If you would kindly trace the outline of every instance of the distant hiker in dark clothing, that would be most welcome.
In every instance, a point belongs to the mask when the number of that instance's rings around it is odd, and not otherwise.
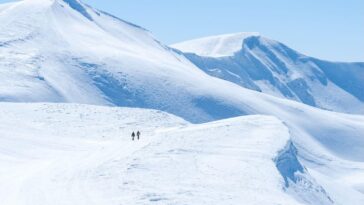
[[[139,141],[141,133],[138,131],[137,132],[137,138]]]
[[[135,135],[135,133],[133,131],[131,135],[133,141],[134,141]]]

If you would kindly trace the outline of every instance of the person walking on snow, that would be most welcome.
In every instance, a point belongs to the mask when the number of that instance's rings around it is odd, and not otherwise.
[[[135,135],[135,133],[133,131],[131,135],[133,141],[134,141]]]
[[[138,130],[137,133],[137,138],[139,141],[140,138],[140,134],[141,134]]]

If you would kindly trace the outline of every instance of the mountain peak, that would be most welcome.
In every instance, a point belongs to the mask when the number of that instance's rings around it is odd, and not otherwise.
[[[86,9],[79,0],[61,0],[67,4],[73,9],[77,11],[83,15],[83,16],[92,21],[93,21],[93,19],[89,13],[88,13]]]
[[[197,39],[183,42],[171,45],[171,47],[178,49],[184,52],[197,54],[201,56],[214,57],[218,57],[231,56],[237,51],[241,50],[243,43],[246,38],[260,36],[260,34],[256,32],[241,32],[239,33],[228,34],[206,37]]]
[[[15,4],[19,3],[20,4],[24,7],[41,8],[43,8],[51,6],[55,4],[61,5],[63,7],[67,6],[68,7],[74,10],[79,13],[85,17],[89,20],[93,21],[92,15],[89,13],[88,9],[92,9],[81,1],[79,0],[21,0],[23,1],[9,3],[11,4]]]

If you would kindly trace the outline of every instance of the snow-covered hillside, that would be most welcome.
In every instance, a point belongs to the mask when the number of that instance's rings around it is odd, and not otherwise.
[[[0,103],[0,116],[7,116],[0,118],[0,197],[2,204],[10,205],[33,204],[88,204],[189,204],[342,204],[359,205],[364,203],[363,186],[364,163],[336,158],[331,158],[329,163],[323,163],[323,155],[306,160],[297,155],[296,145],[304,146],[304,144],[292,143],[290,132],[283,122],[274,117],[260,115],[240,117],[197,125],[191,124],[181,119],[159,111],[130,108],[115,108],[73,104],[34,104]],[[141,140],[131,141],[131,131],[142,130]],[[319,147],[312,144],[309,148],[313,152],[320,152]]]
[[[265,38],[253,33],[239,33],[225,35],[208,37],[180,43],[171,46],[184,52],[186,57],[207,73],[216,77],[233,82],[243,87],[280,97],[295,100],[313,106],[335,111],[359,114],[364,114],[364,63],[337,63],[320,60],[303,55],[291,49],[282,43]]]
[[[159,109],[176,115],[193,122],[203,122],[246,114],[266,113],[252,105],[260,101],[267,103],[266,96],[252,92],[234,84],[208,75],[184,57],[155,40],[148,31],[85,5],[76,0],[26,0],[1,6],[0,14],[0,101],[13,102],[65,102],[123,106]],[[361,114],[364,109],[363,103],[340,89],[326,92],[319,82],[313,81],[317,84],[316,88],[322,102],[332,105],[336,103],[338,110],[350,111]],[[361,73],[360,63],[358,69],[345,76],[357,76],[358,80],[350,82],[347,87],[360,95],[362,76],[354,74]],[[296,87],[306,99],[311,99],[307,93],[312,89],[298,83]],[[338,73],[332,71],[332,76],[343,84],[347,83],[339,73],[344,71],[344,67],[337,67]],[[238,44],[232,43],[239,38],[225,37],[221,44],[227,43],[236,49]],[[259,71],[256,75],[265,75],[265,71]],[[222,53],[225,49],[221,48],[217,53]],[[245,35],[246,39],[256,39]],[[335,91],[335,96],[331,95]]]
[[[276,42],[251,34],[226,36],[216,41],[220,45],[214,49],[210,38],[202,43],[193,45],[209,46],[212,57],[183,54],[159,43],[147,30],[85,5],[77,0],[25,0],[0,6],[0,101],[10,103],[0,103],[0,200],[13,204],[118,204],[125,202],[132,204],[164,203],[184,204],[188,202],[211,204],[213,200],[234,204],[254,202],[265,205],[267,201],[279,204],[364,204],[364,117],[327,111],[286,99],[292,99],[328,109],[363,114],[362,92],[363,88],[362,64],[329,63],[303,56]],[[222,63],[218,70],[229,74],[211,76],[196,60],[209,66]],[[143,141],[132,144],[129,137],[131,130],[143,130]],[[272,97],[270,83],[280,89],[272,94],[287,93],[284,98]],[[249,71],[241,70],[240,64],[230,68],[232,62],[240,59]],[[112,106],[150,108],[161,111],[124,108],[112,108]],[[236,117],[243,115],[260,115],[213,122],[215,120]],[[60,103],[79,103],[111,106],[101,107]],[[230,75],[242,80],[243,84],[226,77]],[[56,102],[56,104],[33,104],[29,102]],[[195,123],[210,122],[202,125],[192,125],[185,121]],[[18,104],[14,102],[26,102],[31,104]],[[255,194],[264,193],[267,198]],[[178,117],[160,112],[165,111]]]
[[[212,119],[209,114],[198,108],[194,102],[205,92],[198,89],[200,80],[208,81],[209,77],[192,65],[189,61],[173,52],[154,39],[149,32],[142,28],[123,21],[103,12],[98,11],[83,4],[76,0],[27,0],[5,5],[2,9],[0,15],[0,101],[33,102],[70,102],[94,104],[157,108],[188,117],[186,112],[193,113],[203,119]],[[185,107],[183,113],[178,107]]]
[[[312,177],[307,169],[298,161],[295,149],[291,142],[287,127],[274,117],[264,116],[248,116],[198,125],[192,125],[179,118],[158,111],[126,108],[113,108],[71,104],[28,104],[0,103],[0,114],[7,118],[0,118],[0,198],[2,204],[11,205],[88,204],[109,205],[118,204],[275,204],[331,204],[332,200],[323,187]],[[141,141],[132,141],[129,134],[137,129],[142,131]],[[352,204],[359,202],[354,198]]]

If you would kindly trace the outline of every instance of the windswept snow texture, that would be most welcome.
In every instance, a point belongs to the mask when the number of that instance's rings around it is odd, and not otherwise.
[[[240,33],[226,35],[209,37],[185,42],[173,45],[173,47],[182,51],[186,57],[207,73],[216,77],[233,82],[243,87],[280,97],[295,100],[313,106],[329,110],[349,113],[360,114],[364,114],[364,63],[338,63],[323,61],[303,55],[293,50],[281,43],[256,35],[248,33]]]
[[[192,54],[197,59],[225,63],[229,69],[215,69],[216,74],[220,72],[238,79],[245,73],[244,86],[208,75],[181,54],[155,40],[146,30],[77,2],[83,9],[61,0],[26,0],[0,6],[0,102],[61,102],[130,107],[149,108],[168,112],[193,123],[211,122],[215,120],[243,115],[260,114],[274,116],[284,123],[290,132],[286,140],[273,150],[289,154],[288,167],[271,153],[252,147],[248,155],[265,153],[271,159],[269,167],[281,181],[280,187],[274,182],[272,186],[279,187],[295,199],[304,204],[327,203],[364,205],[364,117],[321,110],[295,101],[279,98],[255,91],[263,88],[267,91],[275,90],[274,95],[287,94],[288,98],[329,109],[354,113],[362,113],[362,64],[330,63],[309,58],[295,52],[279,43],[256,36],[244,35],[242,50],[235,53],[242,62],[249,71],[240,70],[240,64],[230,68],[233,57],[203,57]],[[125,136],[130,134],[132,122],[141,121],[137,126],[150,127],[165,127],[163,123],[150,118],[134,120],[124,123],[123,119],[135,114],[120,114],[120,120],[107,118],[117,113],[117,108],[107,108],[83,107],[79,113],[72,108],[61,108],[62,116],[57,117],[57,107],[43,108],[50,116],[38,120],[25,118],[25,112],[30,117],[44,116],[34,110],[21,112],[23,104],[1,104],[1,130],[0,140],[4,141],[1,152],[7,165],[1,166],[2,175],[0,186],[5,183],[1,197],[11,202],[23,204],[29,201],[48,201],[40,193],[47,191],[54,193],[52,203],[63,203],[64,193],[87,193],[88,197],[108,200],[108,196],[125,196],[129,200],[129,195],[118,195],[118,186],[107,183],[90,185],[81,181],[98,176],[98,172],[86,171],[107,164],[102,159],[106,157],[125,156],[138,151],[138,147],[128,152],[129,144],[123,145],[111,140],[112,151],[104,153],[98,140],[99,136],[120,136],[123,130],[127,129]],[[156,151],[147,156],[152,161],[137,161],[133,170],[148,170],[149,176],[161,177],[153,166],[167,155],[162,149],[159,159]],[[139,193],[133,192],[130,196],[141,200],[164,204],[163,199],[170,197],[168,185],[162,192],[146,194],[142,200]],[[198,152],[208,152],[201,143],[198,148],[188,147],[196,142],[188,140],[181,148]],[[196,185],[197,199],[209,199],[212,195],[201,193]],[[73,194],[70,200],[78,204],[86,203],[84,199],[78,200],[78,194]],[[234,49],[217,49],[218,54],[234,52],[237,44],[233,43]],[[270,142],[274,128],[259,140]],[[61,120],[66,116],[75,116],[83,119],[77,123],[72,120]],[[213,133],[195,139],[213,139],[221,143]],[[113,191],[99,197],[99,186]],[[28,194],[22,186],[30,188],[35,184],[41,186]],[[182,168],[190,167],[190,173],[199,169],[184,163]],[[86,120],[93,112],[105,114]],[[87,159],[81,165],[86,168],[75,169],[83,159]],[[57,170],[55,175],[48,176],[49,169]],[[102,164],[94,164],[94,158],[100,158]],[[119,182],[105,175],[111,184]],[[132,181],[127,181],[130,190],[134,190]],[[227,141],[225,149],[234,145],[231,141]],[[51,181],[61,183],[49,188]],[[77,181],[75,188],[68,176]],[[135,181],[139,180],[141,175],[133,175]],[[221,195],[225,200],[229,201],[229,195]],[[299,168],[299,163],[304,168],[302,172],[294,167]],[[70,155],[76,160],[68,163]],[[107,163],[118,163],[111,158]],[[294,148],[286,147],[291,141]],[[237,153],[245,151],[235,147]],[[64,149],[70,150],[69,155],[65,154]],[[118,126],[127,127],[117,131]],[[174,181],[167,179],[166,185]],[[248,164],[254,160],[246,159]],[[186,123],[178,118],[177,122]],[[182,139],[182,133],[176,140]],[[181,189],[181,193],[190,194]],[[196,135],[189,132],[185,135]]]
[[[251,33],[226,34],[226,35],[208,37],[200,39],[193,40],[186,42],[181,42],[183,43],[173,45],[172,47],[179,48],[183,51],[187,53],[195,53],[201,56],[214,57],[219,58],[217,57],[222,57],[231,56],[241,49],[244,39],[254,36],[259,36],[259,33],[255,33]]]
[[[93,21],[92,17],[90,15],[87,11],[85,7],[82,5],[81,4],[78,0],[62,0],[65,2],[72,8],[79,12],[80,13],[88,19],[92,21]]]
[[[207,204],[301,204],[298,197],[306,192],[291,194],[285,191],[285,180],[277,168],[282,160],[276,162],[275,158],[280,158],[281,152],[291,142],[287,127],[274,117],[264,116],[248,116],[198,125],[192,125],[179,118],[157,111],[137,109],[99,107],[73,104],[27,104],[1,103],[0,114],[8,117],[0,119],[0,198],[2,204],[11,205],[34,204],[41,205],[86,204],[110,205],[129,204]],[[319,197],[323,204],[330,204],[324,191],[314,191],[310,197]],[[130,133],[134,130],[142,130],[141,141],[131,141]],[[301,170],[300,175],[310,177],[309,173]],[[314,180],[308,180],[311,184],[320,187]],[[290,181],[296,186],[304,188],[295,181]],[[297,166],[303,166],[296,160]]]
[[[214,94],[215,87],[211,87],[209,82],[211,78],[182,56],[176,53],[153,38],[149,32],[144,29],[127,22],[123,21],[104,12],[100,12],[75,0],[25,0],[4,6],[0,13],[0,101],[15,102],[66,102],[151,108],[167,111],[195,122],[207,121],[245,114],[244,110],[237,108]],[[226,110],[230,112],[220,112]]]
[[[264,113],[254,107],[255,98],[262,99],[267,97],[240,89],[232,83],[214,78],[204,72],[184,57],[155,40],[148,31],[107,14],[98,11],[75,0],[70,1],[54,0],[27,0],[4,5],[0,11],[0,101],[13,102],[65,102],[95,104],[159,109],[179,116],[192,122],[204,122],[247,114]],[[216,76],[230,76],[228,80],[235,79],[248,88],[255,90],[261,90],[263,84],[268,91],[278,89],[277,93],[284,93],[288,98],[331,109],[322,105],[332,105],[333,110],[361,113],[364,104],[359,99],[347,93],[351,92],[360,98],[363,79],[361,64],[357,64],[349,76],[353,81],[343,79],[342,75],[338,74],[328,66],[326,70],[332,82],[319,69],[309,69],[303,72],[292,65],[277,67],[272,65],[277,71],[266,70],[263,64],[260,70],[248,65],[248,74],[239,67],[233,67],[228,61],[225,69],[212,69]],[[277,43],[272,46],[253,33],[234,35],[226,35],[216,40],[206,39],[204,45],[211,41],[219,43],[214,52],[221,54],[232,54],[243,42],[248,51],[270,50],[271,52],[286,51],[292,57],[297,57],[295,52]],[[342,63],[337,70],[344,72],[346,65]],[[282,81],[275,77],[277,72],[282,73]],[[281,84],[288,75],[291,80]],[[261,40],[266,46],[258,46]],[[344,92],[338,85],[349,91]],[[327,83],[326,87],[319,83]],[[247,75],[243,79],[240,75]],[[261,65],[253,63],[249,65]]]

